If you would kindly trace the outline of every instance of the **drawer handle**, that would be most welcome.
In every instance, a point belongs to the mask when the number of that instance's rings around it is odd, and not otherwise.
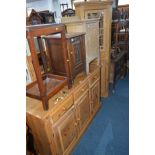
[[[58,114],[58,117],[62,116],[60,115],[62,114]]]
[[[62,108],[65,112],[66,108],[65,107]]]
[[[86,90],[84,89],[80,90],[83,92]]]
[[[73,53],[74,52],[70,52],[71,56]]]
[[[71,60],[68,59],[65,61],[69,62]]]

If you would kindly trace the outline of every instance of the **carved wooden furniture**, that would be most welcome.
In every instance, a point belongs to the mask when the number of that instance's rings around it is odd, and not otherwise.
[[[76,16],[78,16],[82,19],[80,20],[87,19],[92,16],[90,15],[93,14],[98,14],[98,12],[101,16],[100,25],[100,36],[102,36],[101,38],[100,47],[100,53],[101,61],[100,59],[101,67],[101,96],[104,97],[108,96],[109,88],[109,82],[110,64],[110,58],[111,40],[111,28],[112,10],[112,2],[111,0],[108,0],[104,1],[94,1],[80,2],[74,3],[76,14]],[[103,40],[102,38],[103,37]]]
[[[27,19],[27,24],[25,25],[34,25],[41,24],[43,19],[33,8],[30,15]]]
[[[36,81],[32,82],[31,84],[27,85],[27,95],[34,98],[41,100],[43,104],[44,110],[47,110],[48,108],[48,101],[52,95],[53,96],[56,93],[67,84],[67,78],[61,76],[50,74],[50,73],[46,71],[44,75],[41,74],[38,58],[36,50],[34,41],[34,37],[36,37],[40,39],[41,35],[47,35],[55,33],[60,33],[61,34],[62,48],[63,46],[62,51],[63,49],[64,53],[68,51],[66,51],[65,36],[65,28],[63,24],[46,24],[48,25],[29,26],[26,29],[26,35],[29,45],[35,73],[36,77]],[[68,65],[67,62],[63,65],[67,66]]]
[[[52,73],[68,77],[69,83],[69,87],[71,87],[74,79],[79,72],[85,71],[85,42],[84,37],[85,33],[68,33],[65,38],[65,42],[67,46],[67,49],[66,47],[64,52],[63,47],[64,49],[63,44],[61,40],[60,35],[50,35],[42,38],[46,39],[45,40],[49,54],[51,62],[52,69]],[[64,65],[67,64],[66,66]]]
[[[42,18],[42,23],[44,24],[51,23],[55,23],[55,17],[54,16],[55,12],[49,12],[49,10],[44,10],[46,11],[41,11],[37,12]]]
[[[65,17],[67,18],[62,18],[62,22],[66,25],[67,32],[84,32],[86,33],[85,38],[86,57],[86,72],[89,73],[89,66],[90,62],[97,58],[99,62],[99,37],[98,39],[99,33],[99,20],[97,19],[93,19],[81,20],[77,18],[79,17]]]
[[[26,19],[26,25],[31,25],[44,24],[51,23],[55,23],[55,21],[54,12],[49,12],[49,10],[40,11],[38,12],[33,9],[32,9],[31,13],[28,18],[27,16]]]
[[[68,9],[68,3],[64,3],[60,4],[60,7],[63,12],[65,10]]]
[[[75,10],[74,10],[70,8],[69,8],[67,9],[66,9],[61,13],[62,17],[67,16],[75,16]]]
[[[120,18],[122,19],[129,20],[129,5],[127,4],[125,5],[118,5],[117,9],[120,11]]]
[[[112,48],[118,49],[116,48],[118,48],[125,52],[125,64],[127,72],[128,72],[129,67],[128,63],[129,65],[129,5],[121,5],[116,8],[118,9],[113,10],[113,15],[112,13],[113,18],[112,25]]]
[[[129,48],[129,22],[125,20],[120,20],[122,21],[118,20],[120,21],[113,21],[112,24],[112,47],[115,47],[115,49],[119,48],[124,51],[128,52]]]
[[[112,85],[113,87],[113,91],[112,89],[113,93],[115,90],[115,86],[116,82],[120,77],[124,77],[126,72],[125,69],[125,52],[123,51],[119,51],[118,53],[115,51],[116,52],[114,57],[111,58],[110,71],[110,82]]]
[[[27,124],[31,130],[34,137],[35,145],[37,149],[39,154],[46,155],[70,155],[74,147],[79,140],[82,135],[100,107],[100,91],[99,93],[100,69],[96,65],[95,71],[92,71],[87,77],[85,74],[81,74],[76,78],[76,82],[71,89],[64,88],[52,97],[49,101],[49,110],[44,112],[40,101],[27,97],[27,107],[26,118]]]

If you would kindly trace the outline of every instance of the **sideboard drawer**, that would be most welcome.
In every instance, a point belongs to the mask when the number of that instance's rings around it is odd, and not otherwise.
[[[74,99],[75,101],[79,99],[84,93],[85,92],[87,91],[89,87],[88,83],[84,83],[81,87],[76,90],[74,94]]]
[[[51,113],[51,117],[54,123],[55,122],[66,112],[67,112],[67,111],[73,104],[73,96],[71,96],[65,100],[63,104],[62,102],[62,106],[61,104],[60,107],[57,108],[57,111],[56,109],[52,115]]]

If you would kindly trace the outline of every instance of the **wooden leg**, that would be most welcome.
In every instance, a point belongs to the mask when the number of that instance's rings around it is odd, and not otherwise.
[[[48,110],[49,106],[48,108],[48,100],[46,96],[45,95],[42,99],[43,108],[44,110]]]

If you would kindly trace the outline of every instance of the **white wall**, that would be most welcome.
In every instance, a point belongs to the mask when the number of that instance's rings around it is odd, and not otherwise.
[[[58,23],[61,17],[61,11],[60,4],[62,3],[66,3],[68,4],[68,8],[71,8],[71,1],[69,0],[36,0],[35,2],[35,0],[32,2],[27,2],[26,7],[27,7],[28,15],[32,12],[31,11],[32,8],[36,10],[37,11],[50,10],[48,11],[56,12],[56,21],[58,21]]]
[[[29,10],[31,8],[35,9],[37,11],[49,10],[49,0],[40,0],[38,1],[30,2],[26,4],[27,9]]]
[[[120,5],[129,4],[129,0],[118,0],[118,5]]]
[[[61,5],[63,3],[67,3],[68,4],[68,8],[71,8],[71,0],[60,0]]]
[[[60,0],[37,0],[33,2],[27,2],[26,7],[27,7],[28,15],[31,13],[32,8],[36,10],[37,11],[50,10],[48,11],[56,12],[56,18],[59,18],[57,19],[61,18],[60,2]]]

